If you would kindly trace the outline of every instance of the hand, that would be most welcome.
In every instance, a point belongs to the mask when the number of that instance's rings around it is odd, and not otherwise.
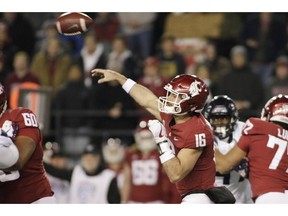
[[[248,160],[246,159],[242,159],[238,165],[233,168],[236,171],[244,178],[248,176],[249,170]]]
[[[103,69],[95,69],[91,71],[91,75],[94,76],[98,76],[101,78],[98,81],[99,84],[111,81],[116,81],[120,82],[121,86],[126,80],[126,77],[125,77],[119,73],[115,71]]]
[[[1,130],[1,134],[2,136],[6,136],[12,138],[14,138],[17,134],[19,127],[16,123],[12,122],[13,121],[6,120],[3,124]]]
[[[8,174],[7,175],[4,171],[0,170],[0,182],[12,181],[17,179],[21,176],[20,175],[19,171],[12,171]]]
[[[148,123],[148,127],[149,129],[152,133],[156,142],[157,143],[158,143],[160,139],[164,137],[166,138],[167,136],[166,130],[162,123],[158,120],[149,120]]]

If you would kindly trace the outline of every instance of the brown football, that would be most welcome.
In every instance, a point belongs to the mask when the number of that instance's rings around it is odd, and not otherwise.
[[[57,30],[60,34],[67,35],[78,35],[82,33],[87,31],[90,26],[92,25],[93,21],[89,16],[83,13],[79,12],[66,12],[68,13],[64,13],[57,18],[56,22],[56,26]]]

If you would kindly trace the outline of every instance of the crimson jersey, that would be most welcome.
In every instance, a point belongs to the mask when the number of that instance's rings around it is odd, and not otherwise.
[[[283,192],[288,189],[288,152],[287,147],[288,135],[288,131],[273,123],[254,118],[250,118],[247,122],[242,132],[242,136],[237,144],[239,148],[248,154],[249,167],[250,171],[249,178],[253,195],[253,199],[260,195],[269,192]]]
[[[34,114],[30,110],[22,108],[15,109],[11,109],[7,110],[0,119],[0,128],[4,124],[6,120],[12,121],[20,127],[16,136],[27,136],[31,138],[35,141],[36,145],[34,152],[31,157],[24,166],[20,171],[19,169],[20,176],[18,179],[10,181],[4,182],[0,182],[0,203],[31,203],[43,197],[52,196],[53,194],[49,183],[45,173],[44,167],[42,161],[43,154],[42,143],[42,136],[38,126],[38,123]],[[12,140],[15,141],[15,138]]]
[[[202,114],[193,115],[190,119],[183,123],[170,126],[172,120],[174,121],[172,116],[161,112],[161,116],[169,139],[174,144],[175,152],[176,156],[180,150],[184,148],[195,149],[203,147],[203,151],[195,165],[193,169],[188,175],[178,182],[176,184],[177,189],[180,194],[183,195],[194,190],[205,190],[213,187],[215,179],[216,168],[215,168],[213,144],[213,139],[214,137],[213,132],[209,124],[205,119]]]
[[[141,152],[137,150],[131,148],[127,150],[126,155],[125,161],[131,169],[131,190],[130,194],[129,201],[136,202],[144,203],[156,201],[163,201],[162,194],[162,176],[163,178],[162,166],[160,162],[158,150],[155,150],[146,157],[144,158]]]

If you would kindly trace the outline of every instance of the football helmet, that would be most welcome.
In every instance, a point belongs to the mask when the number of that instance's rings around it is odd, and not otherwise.
[[[119,138],[110,138],[102,145],[103,157],[105,162],[109,164],[115,164],[120,163],[124,160],[125,152],[125,148]]]
[[[179,115],[183,115],[189,112],[201,112],[204,106],[206,101],[209,94],[209,90],[206,84],[200,79],[194,75],[181,74],[183,75],[178,75],[169,82],[164,88],[167,92],[165,97],[159,97],[158,104],[159,111],[165,113]]]
[[[134,137],[137,147],[141,152],[150,152],[156,149],[156,143],[153,136],[152,132],[149,130],[148,126],[148,122],[144,121],[140,121],[142,122],[139,122],[138,126],[135,132]]]
[[[7,108],[7,99],[6,94],[4,88],[4,87],[0,82],[0,118],[6,110]]]
[[[234,130],[234,127],[238,119],[238,111],[234,102],[231,98],[226,95],[220,95],[213,97],[211,101],[207,104],[204,110],[204,116],[210,123],[213,129],[215,135],[220,139],[224,139],[230,135],[231,135]]]
[[[280,122],[288,125],[288,95],[284,95],[280,94],[278,95],[273,97],[269,100],[267,102],[262,110],[261,115],[261,119],[268,121],[271,121]]]

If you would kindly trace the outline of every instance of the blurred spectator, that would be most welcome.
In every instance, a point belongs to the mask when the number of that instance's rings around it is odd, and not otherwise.
[[[14,71],[8,74],[8,75],[5,80],[4,85],[8,99],[8,105],[10,100],[10,98],[9,100],[10,94],[14,88],[18,86],[20,84],[25,82],[29,82],[39,84],[39,81],[37,77],[33,75],[30,69],[30,64],[29,57],[27,53],[23,51],[20,51],[15,54],[13,62]]]
[[[45,50],[47,46],[47,42],[48,42],[50,38],[58,38],[61,42],[61,49],[66,53],[73,57],[79,55],[81,48],[82,50],[83,44],[83,39],[82,35],[74,36],[66,36],[58,33],[57,28],[56,30],[55,23],[56,19],[55,18],[53,19],[49,19],[42,23],[41,29],[38,34],[38,39],[35,46],[35,53]]]
[[[135,138],[136,144],[127,149],[124,166],[124,173],[125,177],[124,184],[124,196],[123,203],[164,203],[164,193],[163,189],[164,178],[168,178],[164,171],[160,162],[159,156],[153,136],[149,129],[147,127],[147,122],[143,121],[139,123],[139,126],[135,132]],[[171,183],[170,187],[176,186]],[[171,189],[168,186],[166,189],[167,190]],[[168,191],[166,191],[167,195]]]
[[[53,142],[48,142],[44,144],[43,157],[43,161],[57,168],[66,170],[70,168],[70,161],[68,157],[62,152],[61,152],[59,148],[58,143]],[[47,172],[47,176],[55,197],[57,199],[57,203],[62,204],[69,203],[69,197],[70,185],[69,181],[58,178],[53,176],[48,173]]]
[[[112,42],[120,30],[120,26],[118,18],[119,17],[115,14],[117,13],[98,12],[95,17],[92,29],[93,28],[97,36],[98,40],[102,42],[104,45],[104,49],[106,54],[111,51],[111,46]]]
[[[259,75],[253,73],[248,65],[247,58],[247,52],[245,46],[236,46],[231,49],[231,56],[232,68],[227,74],[223,76],[219,83],[218,88],[218,95],[227,95],[232,98],[233,98],[237,108],[239,111],[239,116],[241,120],[247,120],[247,118],[258,115],[258,110],[262,104],[264,100],[264,89],[260,79]]]
[[[133,136],[129,134],[129,130],[133,130],[136,126],[138,116],[135,115],[135,103],[131,97],[123,90],[121,85],[116,82],[109,82],[102,85],[92,85],[92,91],[91,100],[93,104],[94,110],[98,111],[98,113],[105,112],[100,116],[94,118],[94,127],[99,130],[105,130],[107,137],[116,136],[122,140],[124,144],[130,145],[133,141]]]
[[[122,13],[118,13],[119,20],[121,25],[121,31],[125,36],[127,40],[128,44],[128,48],[133,52],[133,54],[138,56],[139,58],[144,59],[151,55],[152,46],[153,30],[153,24],[156,18],[156,13],[148,12],[141,13],[137,12],[133,13],[129,12],[120,12]]]
[[[157,97],[164,96],[165,96],[166,92],[165,88],[164,87],[169,81],[168,79],[161,77],[159,68],[160,64],[159,60],[157,58],[153,57],[149,57],[145,59],[144,63],[143,76],[136,82],[146,87],[152,91]],[[151,119],[152,115],[144,109],[137,104],[136,106],[139,107],[139,111],[143,112],[140,116],[139,121]]]
[[[214,94],[215,96],[216,91],[216,87],[215,82],[212,81],[210,77],[211,72],[208,65],[205,63],[199,63],[201,64],[197,64],[195,68],[195,75],[199,78],[204,81],[204,83],[208,86],[210,91],[208,96],[207,101],[210,101],[212,98]]]
[[[45,50],[39,52],[34,56],[32,60],[31,69],[33,73],[39,80],[41,85],[47,87],[51,87],[54,95],[56,94],[60,86],[66,81],[68,76],[68,72],[71,62],[70,56],[64,53],[61,46],[60,40],[57,38],[50,38],[47,43],[47,46]]]
[[[161,39],[160,49],[156,56],[159,59],[160,63],[160,72],[161,76],[168,79],[172,79],[174,77],[179,74],[184,74],[186,70],[186,64],[183,56],[180,54],[176,52],[176,48],[174,43],[175,39],[173,36],[169,35],[164,35]]]
[[[270,82],[267,87],[267,91],[266,98],[267,100],[279,94],[288,95],[288,57],[286,56],[279,56],[276,61],[274,78],[273,76],[270,81]]]
[[[217,48],[215,44],[216,43],[210,42],[207,43],[205,51],[206,56],[204,62],[209,68],[211,81],[214,83],[218,83],[220,78],[226,73],[228,72],[228,71],[231,67],[229,60],[222,56],[219,56]]]
[[[97,68],[106,68],[107,60],[104,52],[104,48],[103,44],[98,41],[97,37],[94,32],[90,31],[85,34],[84,39],[84,45],[82,49],[81,50],[80,54],[76,59],[77,63],[81,66],[81,68],[84,72],[84,81],[86,86],[89,87],[92,85],[92,81],[96,78],[92,78],[90,73],[92,69]]]
[[[106,167],[115,172],[117,179],[118,186],[121,197],[121,201],[123,197],[124,173],[123,172],[123,167],[125,152],[125,147],[119,138],[110,138],[102,144],[102,146],[103,156]]]
[[[285,50],[285,48],[287,41],[287,33],[286,26],[282,23],[275,19],[273,13],[268,13],[257,13],[256,16],[248,16],[246,23],[244,25],[242,40],[248,50],[248,59],[252,62],[253,70],[260,75],[263,83],[266,84],[273,71],[273,67],[271,64],[281,52]]]
[[[32,57],[34,49],[35,41],[35,31],[33,26],[28,19],[25,18],[22,13],[8,12],[4,12],[3,15],[3,19],[7,22],[9,34],[13,43],[19,50],[24,51],[28,53],[29,57]]]
[[[132,79],[136,79],[140,76],[137,72],[136,65],[136,61],[131,51],[127,49],[125,40],[122,36],[118,35],[113,39],[111,52],[108,55],[108,59],[106,68],[117,71]]]
[[[103,161],[102,153],[100,148],[92,144],[88,144],[85,149],[81,156],[80,162],[74,168],[70,170],[62,169],[57,168],[51,164],[44,163],[46,169],[49,174],[59,178],[64,179],[70,182],[70,192],[69,203],[78,204],[95,204],[120,203],[121,201],[117,183],[117,179],[114,172],[109,169],[105,168]]]
[[[61,113],[78,112],[78,114],[63,115],[61,119],[61,129],[63,133],[61,137],[63,142],[63,151],[69,154],[79,155],[84,149],[86,145],[90,142],[90,138],[85,135],[78,135],[81,133],[89,131],[91,125],[89,121],[89,117],[79,115],[81,112],[85,112],[91,106],[89,97],[90,91],[84,84],[83,79],[83,73],[79,65],[73,64],[69,70],[67,79],[64,83],[59,89],[55,97],[54,104],[54,109],[63,112]]]
[[[17,49],[17,48],[12,42],[11,38],[9,37],[7,24],[5,22],[1,21],[0,22],[0,82],[3,83],[7,75],[12,69],[14,54],[16,53]]]
[[[248,50],[248,59],[254,62],[267,63],[274,61],[275,59],[284,48],[286,44],[286,39],[287,41],[286,35],[287,35],[285,26],[283,24],[273,17],[273,13],[262,12],[264,13],[257,13],[256,15],[248,16],[246,22],[244,23],[243,34],[242,39],[244,43]]]

